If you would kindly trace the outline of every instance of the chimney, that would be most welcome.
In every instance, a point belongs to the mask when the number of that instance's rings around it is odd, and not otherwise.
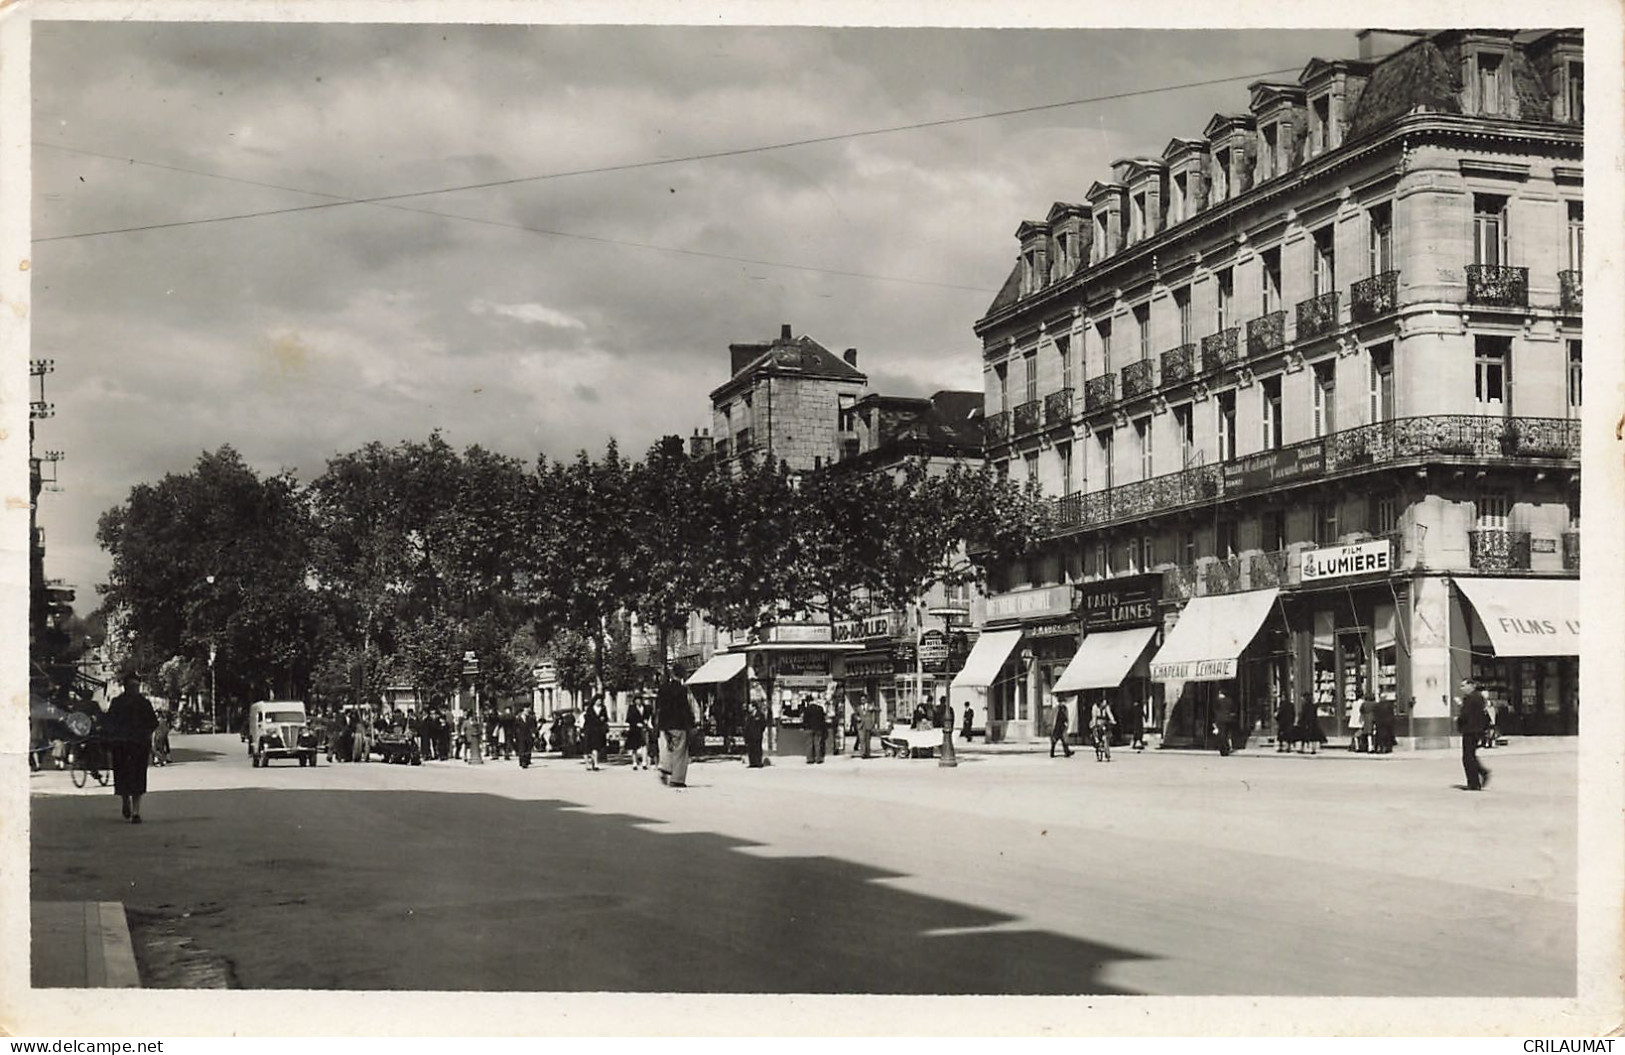
[[[779,327],[779,340],[784,341],[790,340],[790,324],[787,322]]]
[[[843,357],[845,362],[849,365],[855,368],[857,367],[857,349],[853,347],[845,350]]]

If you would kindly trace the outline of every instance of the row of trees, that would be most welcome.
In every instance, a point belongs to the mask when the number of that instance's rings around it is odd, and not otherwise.
[[[664,438],[636,462],[623,457],[613,442],[601,456],[525,463],[476,446],[457,453],[436,433],[423,442],[373,443],[330,460],[321,476],[303,486],[290,474],[259,476],[228,446],[201,456],[192,471],[133,488],[125,502],[102,515],[97,537],[114,559],[103,602],[125,661],[163,681],[173,696],[201,692],[211,670],[225,699],[290,694],[335,704],[377,699],[386,684],[411,684],[423,699],[442,702],[458,690],[468,652],[477,658],[476,688],[487,699],[525,694],[535,661],[551,656],[567,689],[628,689],[637,676],[631,629],[634,618],[664,646],[699,612],[724,630],[745,630],[785,619],[836,618],[909,605],[936,583],[958,584],[981,576],[961,543],[973,538],[978,555],[1001,559],[1019,555],[1044,531],[1047,505],[1035,494],[983,469],[956,465],[935,473],[916,460],[888,472],[795,474],[765,461],[732,474],[713,459],[690,457],[679,437]]]

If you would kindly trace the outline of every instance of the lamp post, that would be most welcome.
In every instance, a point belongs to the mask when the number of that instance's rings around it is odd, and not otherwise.
[[[217,732],[221,731],[218,704],[215,670],[217,648],[211,610],[211,637],[209,648],[208,658],[210,677],[210,705],[211,719]],[[206,583],[210,587],[211,597],[211,609],[213,608],[214,588],[216,577],[212,574],[206,576]]]

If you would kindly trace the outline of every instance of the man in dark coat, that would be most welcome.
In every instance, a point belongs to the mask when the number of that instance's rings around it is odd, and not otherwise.
[[[1053,759],[1057,742],[1062,747],[1065,757],[1071,757],[1072,752],[1067,741],[1069,726],[1069,718],[1068,709],[1065,704],[1057,703],[1055,707],[1055,714],[1050,735],[1049,754]]]
[[[520,768],[529,768],[531,761],[535,738],[536,725],[533,713],[527,709],[521,715],[516,717],[513,723],[514,744]]]
[[[1457,722],[1462,744],[1462,759],[1467,790],[1478,791],[1486,787],[1491,773],[1479,760],[1477,754],[1483,733],[1488,728],[1489,720],[1485,701],[1475,681],[1470,678],[1463,681],[1464,693]]]
[[[655,723],[664,748],[661,754],[659,774],[663,784],[680,788],[686,787],[686,774],[689,762],[688,749],[688,737],[695,724],[693,711],[688,699],[687,690],[674,678],[668,677],[657,693]]]
[[[123,692],[113,699],[103,720],[103,733],[110,742],[115,792],[121,799],[122,815],[133,823],[141,823],[140,806],[147,787],[147,770],[151,747],[151,734],[159,723],[151,702],[139,692],[139,677],[128,673],[122,680]]]
[[[1385,697],[1377,701],[1375,709],[1375,732],[1374,749],[1379,753],[1391,753],[1395,742],[1396,712],[1394,701]]]
[[[1234,705],[1226,693],[1221,690],[1217,694],[1213,706],[1213,724],[1218,743],[1219,756],[1229,756],[1232,749],[1232,732],[1236,715]]]
[[[807,764],[821,764],[824,760],[828,735],[828,721],[825,709],[816,697],[807,697],[802,712],[802,725],[808,737]]]
[[[747,763],[750,768],[762,768],[764,764],[763,747],[763,739],[767,725],[766,717],[760,703],[752,701],[748,706],[744,720],[744,734],[747,757]]]

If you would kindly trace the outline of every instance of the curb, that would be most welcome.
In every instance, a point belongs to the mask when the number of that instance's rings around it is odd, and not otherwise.
[[[37,988],[140,988],[141,981],[124,907],[121,902],[32,902],[32,984]]]

